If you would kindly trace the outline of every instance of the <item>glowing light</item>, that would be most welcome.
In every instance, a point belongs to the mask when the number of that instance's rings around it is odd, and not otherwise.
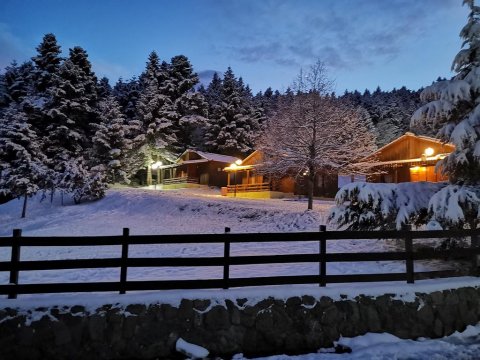
[[[238,159],[235,161],[236,166],[237,165],[240,166],[242,164],[242,160]]]
[[[432,156],[434,153],[434,149],[430,147],[429,147],[425,149],[424,154],[427,156]]]
[[[415,167],[411,167],[410,170],[413,171],[419,171],[420,169],[420,167],[418,166],[413,166]]]
[[[232,163],[230,166],[230,169],[235,170],[236,169],[238,165],[236,163]]]

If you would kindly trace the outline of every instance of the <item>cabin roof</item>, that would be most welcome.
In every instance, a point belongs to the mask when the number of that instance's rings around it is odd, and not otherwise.
[[[422,135],[417,135],[411,132],[406,132],[406,133],[390,142],[390,143],[386,144],[380,148],[370,155],[368,157],[379,154],[386,149],[396,145],[397,144],[401,142],[406,140],[407,138],[412,137],[418,139],[426,140],[427,141],[438,144],[443,145],[454,146],[451,144],[445,143],[438,139]]]
[[[226,163],[230,164],[235,162],[235,161],[239,160],[238,158],[231,156],[219,154],[200,151],[189,149],[188,148],[185,152],[180,155],[176,161],[176,163],[185,163],[198,162],[213,161]],[[182,157],[189,152],[195,153],[201,157],[206,160],[194,160],[182,161]]]
[[[455,147],[454,145],[449,143],[445,143],[438,139],[427,136],[421,135],[417,135],[411,132],[406,132],[406,133],[387,144],[378,149],[371,154],[360,160],[360,162],[364,161],[368,161],[370,159],[378,157],[384,152],[396,146],[399,146],[402,142],[406,142],[410,138],[417,140],[421,140],[429,142],[433,144],[443,146],[446,151],[441,154],[437,154],[436,157],[438,161],[438,156],[444,157],[451,152],[447,150],[453,151]],[[377,163],[398,163],[415,161],[416,158],[412,159],[406,159],[386,161],[380,161]]]

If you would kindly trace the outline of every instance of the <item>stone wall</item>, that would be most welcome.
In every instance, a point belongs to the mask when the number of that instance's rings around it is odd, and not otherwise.
[[[8,308],[0,310],[0,354],[2,359],[141,359],[174,358],[179,356],[175,351],[175,342],[180,336],[187,341],[207,348],[212,356],[228,357],[237,353],[243,353],[248,356],[285,353],[290,354],[314,352],[323,347],[330,347],[340,336],[351,337],[370,332],[388,332],[402,338],[439,337],[463,330],[468,324],[476,324],[480,319],[480,288],[466,287],[461,289],[439,291],[429,294],[417,293],[414,301],[403,301],[390,294],[377,297],[359,296],[353,299],[341,296],[337,301],[324,296],[318,299],[310,296],[294,297],[283,300],[269,298],[252,305],[246,299],[226,300],[221,304],[208,300],[182,300],[178,307],[166,304],[116,306],[108,305],[89,312],[82,306],[31,309],[27,311]]]

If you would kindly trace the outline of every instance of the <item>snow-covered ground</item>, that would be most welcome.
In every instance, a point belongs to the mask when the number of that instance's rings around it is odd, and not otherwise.
[[[216,189],[187,189],[171,191],[158,191],[147,189],[118,188],[110,190],[105,198],[96,202],[74,205],[70,203],[62,206],[57,196],[51,204],[48,198],[40,202],[39,197],[30,200],[26,219],[20,219],[22,200],[15,200],[0,206],[0,236],[11,236],[13,228],[22,228],[24,236],[64,236],[121,235],[123,226],[130,228],[131,234],[175,234],[222,233],[225,227],[230,227],[232,232],[245,233],[308,231],[318,231],[319,224],[325,224],[329,209],[334,205],[331,201],[315,201],[313,211],[306,211],[306,202],[298,199],[254,200],[221,197]],[[119,269],[95,269],[40,271],[25,271],[20,274],[20,283],[34,283],[104,281],[115,281],[119,279]],[[120,246],[88,247],[66,247],[34,247],[22,248],[21,259],[28,260],[85,258],[105,258],[120,257]],[[133,257],[168,257],[223,256],[223,246],[214,244],[166,244],[162,245],[132,245],[128,253]],[[129,280],[197,279],[222,278],[222,267],[202,267],[166,268],[133,268],[128,271]],[[232,244],[231,255],[318,253],[318,242],[287,242]],[[312,263],[280,264],[237,266],[231,267],[231,277],[245,277],[302,274],[318,274],[318,264]],[[329,263],[326,271],[330,274],[344,274],[405,272],[405,263],[398,261]],[[345,240],[327,242],[327,252],[363,252],[392,250],[397,246],[394,240]],[[416,262],[415,271],[452,268],[453,264],[446,264],[439,261]],[[10,258],[10,248],[0,248],[0,262]],[[0,274],[0,283],[8,283],[8,274],[4,272]]]
[[[389,360],[393,359],[416,360],[476,360],[480,359],[480,323],[475,326],[468,326],[464,332],[456,332],[449,336],[439,339],[434,340],[430,339],[406,340],[387,333],[368,333],[364,335],[352,338],[340,338],[337,343],[348,346],[352,349],[352,353],[348,354],[338,354],[330,353],[335,349],[321,349],[319,353],[296,356],[288,356],[284,355],[261,358],[257,358],[257,360],[281,360],[285,359],[308,360],[334,360],[338,359],[353,360]],[[235,360],[246,360],[240,353],[233,358]]]
[[[61,206],[59,197],[51,205],[47,198],[41,203],[38,198],[30,200],[26,219],[20,219],[21,201],[15,200],[0,206],[0,236],[11,236],[12,228],[21,228],[25,236],[49,236],[120,235],[123,227],[129,227],[132,234],[221,233],[228,227],[234,232],[260,233],[265,232],[317,231],[320,224],[325,224],[328,212],[334,202],[315,201],[313,211],[306,211],[306,202],[302,200],[252,200],[224,198],[215,190],[196,189],[172,191],[156,191],[149,189],[125,189],[111,189],[101,201],[78,205],[68,204]],[[375,296],[394,291],[398,297],[406,301],[412,300],[416,292],[427,292],[464,286],[480,286],[480,278],[463,278],[419,281],[414,284],[398,282],[367,284],[329,284],[325,289],[314,286],[284,286],[222,290],[161,291],[161,301],[178,305],[182,297],[207,298],[220,305],[226,299],[247,297],[252,304],[268,296],[283,298],[296,295],[329,296],[335,299],[346,296],[353,298],[359,294]],[[268,358],[274,360],[295,358],[300,360],[325,359],[480,359],[480,325],[468,327],[465,332],[437,340],[422,339],[418,341],[402,340],[388,334],[368,334],[351,339],[342,339],[338,342],[353,348],[352,354],[310,354],[296,357],[276,356]],[[93,310],[104,304],[153,303],[159,301],[159,292],[130,292],[125,295],[111,294],[84,294],[24,295],[15,300],[0,298],[0,307],[14,307],[25,310],[56,305],[84,305]],[[111,246],[98,248],[84,247],[35,247],[22,249],[22,259],[104,258],[120,256],[120,247]],[[20,283],[67,281],[72,282],[118,280],[118,269],[104,270],[75,270],[24,272],[20,273]],[[214,245],[195,244],[191,245],[161,245],[133,246],[130,252],[132,256],[142,257],[153,256],[223,256],[223,247]],[[221,269],[215,268],[149,269],[129,269],[129,279],[181,279],[221,277]],[[267,244],[232,244],[232,255],[247,254],[280,254],[318,252],[318,244],[310,242],[292,243],[279,242]],[[312,264],[279,265],[236,267],[231,272],[232,277],[318,273],[318,265]],[[329,264],[327,272],[331,274],[405,271],[403,262],[342,263]],[[382,240],[347,240],[328,242],[328,252],[383,251],[395,248],[395,242]],[[416,270],[439,269],[446,264],[431,261],[416,264]],[[10,250],[0,248],[0,261],[9,260]],[[0,273],[0,283],[6,283],[8,278],[6,273]],[[30,310],[29,316],[36,316]],[[244,359],[240,354],[235,358]]]

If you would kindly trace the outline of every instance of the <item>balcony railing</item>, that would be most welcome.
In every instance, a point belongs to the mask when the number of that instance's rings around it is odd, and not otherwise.
[[[180,177],[164,179],[162,183],[165,185],[180,184],[184,184],[188,183],[193,184],[197,184],[199,183],[199,179],[198,178],[185,176],[186,177]]]
[[[252,192],[269,191],[271,190],[270,183],[266,182],[267,183],[250,184],[246,184],[228,185],[227,187],[228,193],[241,192]]]

